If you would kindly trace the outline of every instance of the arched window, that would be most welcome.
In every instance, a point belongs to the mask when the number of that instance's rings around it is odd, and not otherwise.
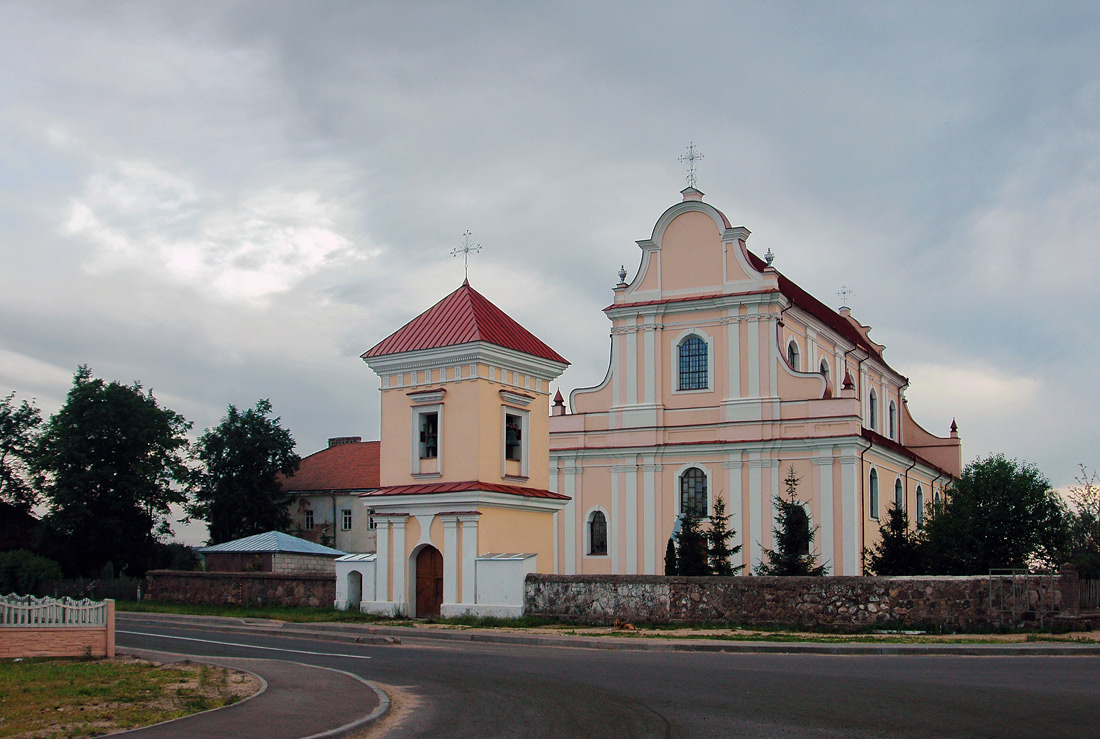
[[[868,427],[873,430],[877,430],[877,395],[874,389],[872,388],[869,393],[869,422]]]
[[[918,527],[923,525],[924,519],[924,495],[922,486],[918,485],[916,491],[916,523]]]
[[[829,366],[827,360],[823,358],[820,363],[819,368],[819,373],[825,378],[827,383],[829,382],[830,376]]]
[[[693,467],[684,471],[680,479],[680,510],[682,514],[690,512],[697,518],[703,518],[707,516],[707,481],[705,472],[697,467]]]
[[[597,510],[592,512],[588,520],[589,548],[588,554],[592,555],[606,555],[608,550],[607,533],[607,521],[603,512]]]
[[[904,507],[904,494],[903,485],[900,478],[896,480],[894,490],[894,503],[897,507],[902,508]]]
[[[869,517],[877,520],[879,517],[879,487],[878,472],[873,468],[870,472],[869,485]]]
[[[936,507],[940,506],[941,502],[941,496],[939,491],[934,491],[933,501],[933,505]]]
[[[708,348],[706,342],[699,337],[693,335],[685,339],[679,346],[679,390],[695,390],[708,388]]]
[[[797,344],[794,340],[791,340],[787,349],[787,356],[788,362],[792,369],[797,371],[801,371],[800,355],[800,351]]]
[[[892,399],[889,404],[888,413],[888,435],[890,439],[896,440],[897,420],[897,407]]]

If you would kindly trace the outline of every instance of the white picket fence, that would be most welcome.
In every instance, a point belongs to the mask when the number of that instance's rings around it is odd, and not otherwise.
[[[68,598],[40,598],[10,594],[0,597],[0,627],[44,627],[75,626],[104,627],[108,625],[108,601],[76,600]]]

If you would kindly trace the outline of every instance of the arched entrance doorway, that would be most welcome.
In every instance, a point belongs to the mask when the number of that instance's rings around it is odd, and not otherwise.
[[[441,553],[433,547],[429,545],[423,548],[416,556],[416,609],[415,613],[416,617],[436,616],[440,615],[443,598],[443,559]]]

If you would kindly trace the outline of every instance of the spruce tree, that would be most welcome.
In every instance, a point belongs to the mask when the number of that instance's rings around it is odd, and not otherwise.
[[[788,576],[825,576],[828,571],[827,566],[818,564],[812,550],[812,545],[817,531],[816,527],[811,528],[808,516],[796,493],[799,481],[792,465],[784,481],[787,499],[777,494],[773,499],[777,512],[776,524],[773,530],[774,549],[764,549],[765,559],[755,567],[755,575]]]
[[[703,576],[711,574],[708,564],[707,539],[700,527],[700,521],[690,509],[682,515],[680,531],[675,535],[677,543],[677,571],[680,576]]]
[[[726,513],[725,501],[720,496],[716,496],[710,522],[710,527],[706,534],[711,574],[722,576],[731,576],[743,569],[744,565],[735,566],[730,562],[733,555],[741,552],[741,544],[734,547],[728,546],[736,532],[728,526],[732,515]]]
[[[894,576],[923,574],[919,533],[910,531],[908,518],[904,509],[895,500],[888,512],[886,521],[880,526],[880,540],[868,553],[867,567],[870,571],[879,576]]]
[[[664,574],[667,576],[674,576],[678,574],[677,559],[677,553],[674,540],[671,536],[667,543],[664,562]]]

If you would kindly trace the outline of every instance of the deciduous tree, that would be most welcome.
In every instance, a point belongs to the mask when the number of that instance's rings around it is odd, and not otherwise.
[[[928,570],[930,574],[957,575],[980,575],[999,568],[1026,568],[1032,565],[1056,566],[1067,547],[1067,523],[1065,506],[1042,474],[1035,466],[996,454],[968,464],[957,481],[949,487],[943,503],[925,523]]]
[[[242,411],[229,404],[226,417],[216,426],[206,430],[193,447],[192,455],[198,466],[192,477],[193,504],[189,508],[191,514],[207,521],[212,543],[216,544],[267,531],[288,529],[291,521],[287,508],[289,498],[282,490],[276,475],[291,475],[298,469],[300,458],[294,451],[294,441],[289,431],[281,426],[281,418],[272,416],[271,402],[263,398],[253,408]]]
[[[86,365],[76,371],[64,405],[49,419],[38,442],[30,468],[44,477],[43,491],[50,508],[43,522],[43,548],[70,574],[98,573],[109,562],[132,576],[146,571],[158,537],[171,532],[167,518],[170,504],[185,501],[185,491],[175,484],[187,478],[184,456],[190,424],[181,415],[160,406],[151,391],[146,393],[138,382],[128,385],[96,379]]]
[[[39,500],[29,467],[33,458],[41,425],[41,413],[33,403],[23,400],[16,405],[13,392],[0,399],[0,501],[10,504],[23,511],[28,511]]]

